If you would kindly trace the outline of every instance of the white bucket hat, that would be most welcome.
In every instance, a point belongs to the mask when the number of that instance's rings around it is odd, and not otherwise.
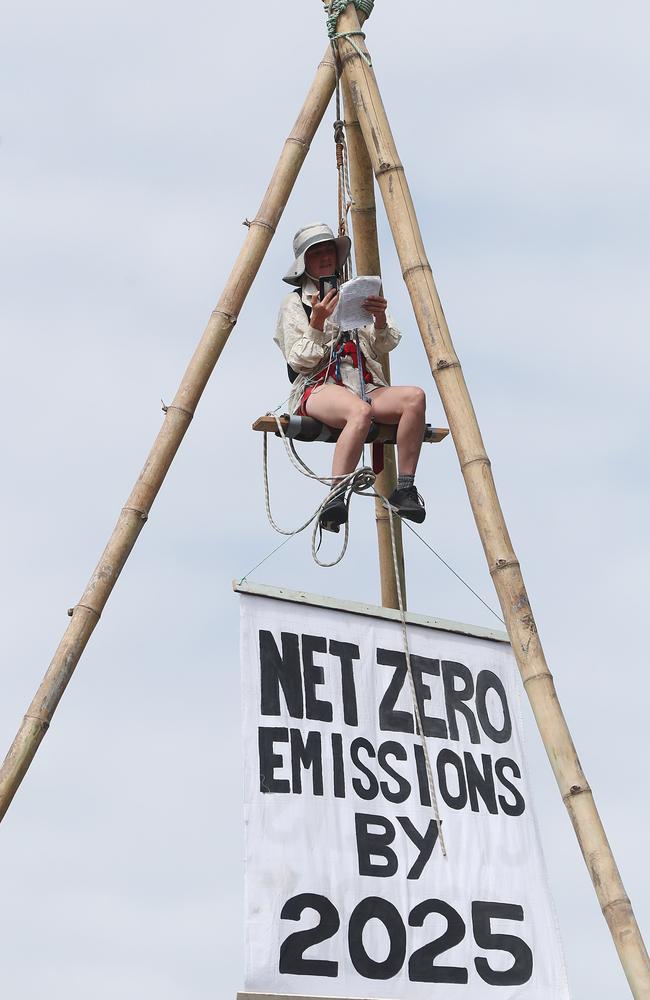
[[[340,269],[350,254],[351,242],[347,236],[335,237],[331,229],[325,223],[314,223],[301,228],[296,234],[293,241],[293,247],[295,259],[291,267],[283,279],[287,283],[298,286],[301,282],[305,271],[305,253],[311,247],[319,243],[332,242],[336,245],[338,269]]]

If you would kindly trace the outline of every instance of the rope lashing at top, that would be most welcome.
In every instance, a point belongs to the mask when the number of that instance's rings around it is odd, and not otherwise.
[[[367,19],[371,15],[374,5],[374,0],[330,0],[326,19],[327,33],[332,43],[339,39],[346,39],[360,57],[371,67],[372,63],[369,55],[363,52],[354,41],[354,36],[360,36],[365,39],[365,33],[361,30],[337,33],[338,18],[352,1],[356,9],[364,13]]]

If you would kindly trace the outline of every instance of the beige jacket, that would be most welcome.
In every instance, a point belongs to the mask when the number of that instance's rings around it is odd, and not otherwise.
[[[303,282],[301,295],[294,292],[288,294],[283,301],[279,313],[274,340],[282,352],[287,363],[300,376],[294,381],[289,401],[290,412],[296,412],[310,376],[315,375],[328,361],[332,347],[340,333],[339,327],[330,319],[326,320],[323,332],[319,331],[310,326],[303,304],[311,305],[311,297],[319,288],[308,278]],[[388,316],[385,329],[376,330],[372,322],[358,331],[360,347],[375,386],[386,386],[379,356],[389,352],[400,342],[401,335]],[[341,377],[344,385],[360,395],[358,374],[351,361],[347,360],[341,364]]]

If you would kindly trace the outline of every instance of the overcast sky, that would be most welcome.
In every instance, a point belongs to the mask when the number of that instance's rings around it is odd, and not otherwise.
[[[642,929],[649,933],[647,732],[648,408],[649,16],[641,1],[494,4],[378,0],[367,35],[442,300],[480,421],[499,492],[564,709]],[[63,0],[53,6],[27,0],[4,12],[0,39],[1,315],[4,370],[0,756],[8,747],[160,426],[160,399],[170,400],[246,234],[240,223],[255,212],[326,44],[317,0],[225,4]],[[231,999],[242,982],[242,832],[237,600],[230,586],[278,543],[264,516],[260,440],[249,425],[288,394],[284,366],[271,338],[295,229],[308,221],[336,218],[332,109],[307,161],[262,269],[139,542],[0,831],[0,962],[3,996],[16,1000]],[[629,993],[530,713],[526,707],[527,744],[537,810],[575,998],[610,1000]],[[417,483],[429,506],[423,534],[490,603],[497,605],[450,440],[426,448]],[[295,539],[251,577],[255,580],[360,600],[379,597],[371,504],[360,500],[353,509],[351,550],[343,565],[327,572],[312,565],[306,536]],[[417,542],[406,537],[410,609],[489,626],[495,619]],[[425,384],[430,422],[445,423],[382,215],[384,286],[404,338],[392,363],[395,382]],[[272,442],[273,509],[283,525],[297,525],[321,495],[297,478]],[[307,456],[324,471],[332,451],[312,445]]]

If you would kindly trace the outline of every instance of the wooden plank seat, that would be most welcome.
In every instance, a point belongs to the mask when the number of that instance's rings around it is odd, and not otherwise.
[[[329,427],[312,417],[282,414],[279,418],[284,434],[290,439],[306,442],[318,441],[329,443],[336,443],[341,430]],[[365,443],[396,443],[396,426],[372,423]],[[279,437],[275,416],[266,414],[260,417],[253,423],[252,429],[256,431],[274,433]],[[448,428],[438,428],[426,423],[423,439],[423,443],[439,443],[449,434]]]

